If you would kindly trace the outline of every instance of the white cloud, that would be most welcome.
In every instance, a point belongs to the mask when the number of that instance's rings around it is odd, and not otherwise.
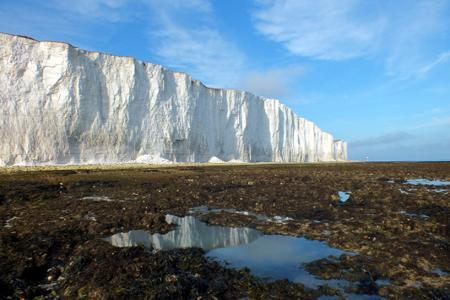
[[[133,4],[132,0],[79,0],[75,1],[67,0],[51,0],[48,5],[56,8],[62,10],[70,11],[79,15],[90,18],[98,18],[112,22],[122,21],[128,19],[130,15],[131,10],[129,8],[125,10],[120,9],[130,4]],[[135,4],[139,3],[139,1],[134,1]]]
[[[172,0],[168,1],[162,0],[141,0],[144,2],[153,6],[154,9],[167,10],[171,10],[175,13],[175,10],[185,10],[196,11],[202,13],[209,14],[213,13],[213,9],[211,3],[207,0]]]
[[[358,8],[357,1],[349,0],[320,0],[316,1],[302,0],[287,0],[283,1],[258,1],[258,7],[253,14],[256,29],[262,34],[272,40],[280,43],[288,49],[291,53],[320,59],[329,59],[338,60],[347,59],[364,55],[370,52],[383,25],[383,19],[371,18],[363,20],[356,18],[356,12]]]
[[[59,10],[55,14],[55,10],[49,9],[43,5],[33,7],[25,6],[5,5],[0,7],[0,24],[1,30],[8,33],[29,36],[36,39],[43,40],[54,40],[68,42],[80,46],[79,40],[83,40],[87,35],[86,24],[80,23],[79,16]],[[97,37],[98,40],[103,37]]]
[[[341,60],[359,57],[366,57],[380,61],[385,65],[387,74],[400,79],[418,78],[427,75],[434,67],[445,62],[449,59],[448,45],[450,33],[450,22],[448,18],[449,0],[383,1],[346,0],[339,1],[329,0],[310,1],[306,0],[255,0],[256,5],[252,15],[255,28],[265,37],[282,45],[292,54],[318,59]]]
[[[443,0],[430,1],[422,0],[417,0],[415,1],[405,1],[385,12],[388,16],[388,30],[384,33],[383,38],[386,44],[379,55],[380,56],[385,55],[387,73],[392,76],[402,79],[421,78],[428,74],[438,64],[444,62],[449,40],[450,32],[450,23],[448,18],[449,6],[449,0]]]
[[[168,1],[158,0],[50,0],[46,3],[35,0],[33,10],[23,6],[9,5],[8,10],[0,6],[0,23],[7,32],[22,34],[28,34],[38,39],[50,39],[63,40],[73,43],[77,46],[89,44],[86,40],[94,39],[106,41],[114,36],[114,32],[121,24],[126,22],[145,25],[143,30],[149,32],[142,41],[155,60],[165,66],[189,73],[196,79],[200,79],[208,85],[234,87],[241,75],[245,58],[235,43],[221,33],[215,19],[216,15],[209,0],[172,0]],[[101,28],[102,36],[96,33],[97,28]],[[93,50],[99,50],[94,47],[86,47]],[[76,33],[81,38],[73,38]],[[13,9],[16,13],[10,14]]]
[[[260,71],[254,71],[246,74],[241,80],[240,87],[257,95],[273,98],[281,98],[288,97],[291,93],[291,89],[290,85],[300,76],[305,73],[305,68],[300,65],[293,65],[291,66],[276,68]]]
[[[209,2],[204,0],[197,0],[193,1],[176,1],[161,5],[158,1],[150,1],[152,13],[157,24],[148,31],[151,38],[151,51],[160,58],[162,64],[189,73],[209,85],[231,87],[235,86],[242,71],[245,57],[234,43],[228,39],[218,30],[214,20],[214,13]]]
[[[450,51],[449,51],[442,53],[434,60],[420,68],[417,73],[419,77],[423,77],[428,74],[431,70],[437,67],[442,64],[447,63],[450,59]]]

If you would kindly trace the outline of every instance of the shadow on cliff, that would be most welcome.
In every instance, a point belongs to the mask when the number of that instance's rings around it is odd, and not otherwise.
[[[72,111],[69,115],[75,117],[75,120],[67,120],[71,127],[68,132],[68,137],[69,153],[60,159],[65,163],[71,160],[77,163],[88,160],[103,161],[110,159],[107,149],[111,140],[112,123],[109,123],[110,101],[108,91],[106,84],[106,77],[98,61],[94,60],[87,56],[82,56],[78,59],[72,57],[79,55],[80,53],[77,49],[69,48],[69,60],[76,62],[78,63],[72,66],[73,72],[80,71],[79,78],[75,77],[78,82],[71,83],[77,88],[76,94],[71,96],[71,101],[76,102],[71,105],[72,109],[77,111]],[[97,60],[103,57],[98,55]]]
[[[142,139],[142,131],[144,127],[144,122],[147,122],[145,117],[149,111],[150,94],[149,96],[150,86],[149,75],[146,68],[147,64],[143,62],[134,61],[134,66],[135,70],[134,77],[133,93],[129,103],[128,112],[128,122],[125,140],[128,142],[128,148],[133,152],[128,154],[134,161],[142,147],[143,142]]]
[[[266,162],[273,161],[273,149],[271,139],[271,135],[269,119],[265,110],[264,101],[259,99],[252,95],[246,94],[248,106],[248,114],[247,118],[249,121],[244,131],[244,155],[248,157],[244,160],[252,162]]]

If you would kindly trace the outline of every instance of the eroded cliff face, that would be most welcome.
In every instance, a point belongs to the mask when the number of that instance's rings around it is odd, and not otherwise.
[[[291,109],[276,100],[259,97],[247,92],[209,88],[184,73],[173,72],[158,65],[142,62],[129,57],[121,57],[81,50],[65,43],[38,41],[29,38],[0,33],[0,165],[27,164],[66,164],[116,162],[199,162],[214,161],[277,162],[303,162],[345,160],[347,156],[345,142],[333,140],[333,136],[321,130],[313,123],[297,116]]]

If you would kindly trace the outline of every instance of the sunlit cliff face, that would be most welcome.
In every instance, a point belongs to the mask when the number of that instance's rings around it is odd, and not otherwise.
[[[277,100],[262,98],[246,92],[233,90],[212,89],[193,79],[187,74],[170,71],[158,65],[141,62],[129,57],[120,57],[81,50],[64,43],[50,42],[39,42],[32,39],[0,33],[0,141],[0,165],[27,164],[49,164],[121,162],[206,162],[210,161],[279,162],[303,162],[345,160],[347,156],[346,143],[334,140],[331,134],[324,132],[313,123],[298,116],[290,109]]]

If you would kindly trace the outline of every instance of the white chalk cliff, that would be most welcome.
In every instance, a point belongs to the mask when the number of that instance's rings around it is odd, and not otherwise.
[[[128,57],[122,57],[82,50],[65,43],[44,41],[40,42],[30,38],[0,33],[0,165],[41,164],[66,164],[114,162],[204,162],[208,161],[281,162],[306,162],[346,160],[346,142],[333,140],[332,135],[321,130],[313,123],[298,116],[289,108],[275,99],[267,99],[242,91],[209,88],[185,74],[168,70],[159,65],[144,62]]]

